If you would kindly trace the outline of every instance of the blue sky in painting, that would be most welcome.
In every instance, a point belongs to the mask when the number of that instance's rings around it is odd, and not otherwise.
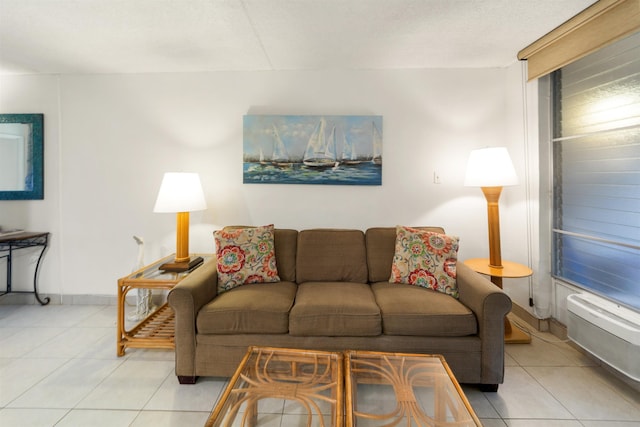
[[[258,160],[261,148],[265,158],[270,158],[273,151],[274,137],[273,126],[275,126],[292,161],[301,161],[310,137],[322,117],[327,123],[325,138],[329,136],[331,129],[335,124],[337,133],[337,152],[339,156],[342,152],[343,146],[343,132],[354,145],[357,154],[361,157],[371,157],[373,152],[372,135],[372,122],[382,136],[382,116],[333,116],[257,115],[245,115],[244,119],[243,132],[243,151],[245,161]]]

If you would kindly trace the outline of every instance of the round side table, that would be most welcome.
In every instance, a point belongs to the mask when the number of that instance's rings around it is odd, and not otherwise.
[[[490,276],[492,282],[501,289],[503,288],[502,281],[503,278],[521,278],[531,276],[533,273],[531,269],[524,265],[513,262],[502,260],[502,268],[495,267],[490,265],[489,258],[474,258],[463,261],[464,263],[475,271],[482,274]],[[505,316],[505,343],[530,343],[531,339],[530,335],[511,323],[509,319]]]

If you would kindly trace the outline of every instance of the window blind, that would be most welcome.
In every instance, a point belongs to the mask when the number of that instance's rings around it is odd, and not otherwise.
[[[599,0],[591,6],[520,51],[517,56],[519,60],[527,60],[528,78],[530,80],[546,75],[601,48],[640,30],[640,0]]]
[[[588,289],[640,310],[640,32],[559,69],[553,74],[554,96],[554,136],[553,141],[554,179],[554,276]]]

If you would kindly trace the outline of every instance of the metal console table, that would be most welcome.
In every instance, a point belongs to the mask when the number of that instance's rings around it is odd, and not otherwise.
[[[18,232],[4,235],[0,234],[0,258],[7,258],[7,264],[6,291],[0,294],[2,296],[12,292],[17,293],[30,293],[33,291],[16,291],[12,290],[12,263],[13,251],[33,247],[42,247],[36,265],[34,275],[33,292],[37,300],[41,305],[47,305],[50,301],[49,296],[41,299],[37,290],[37,280],[39,267],[48,243],[49,232]]]

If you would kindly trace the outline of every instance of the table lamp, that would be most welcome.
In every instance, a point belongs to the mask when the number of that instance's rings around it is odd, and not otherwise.
[[[506,147],[490,147],[472,151],[469,158],[464,185],[469,186],[481,187],[487,201],[489,244],[490,257],[489,262],[489,268],[503,269],[501,256],[499,210],[499,199],[503,186],[515,185],[519,182]]]
[[[180,272],[190,270],[204,261],[201,257],[190,258],[189,253],[189,212],[202,210],[206,210],[206,203],[200,179],[198,173],[165,173],[160,188],[154,208],[154,212],[163,213],[177,213],[176,232],[176,255],[173,261],[163,264],[160,269],[166,271]]]

